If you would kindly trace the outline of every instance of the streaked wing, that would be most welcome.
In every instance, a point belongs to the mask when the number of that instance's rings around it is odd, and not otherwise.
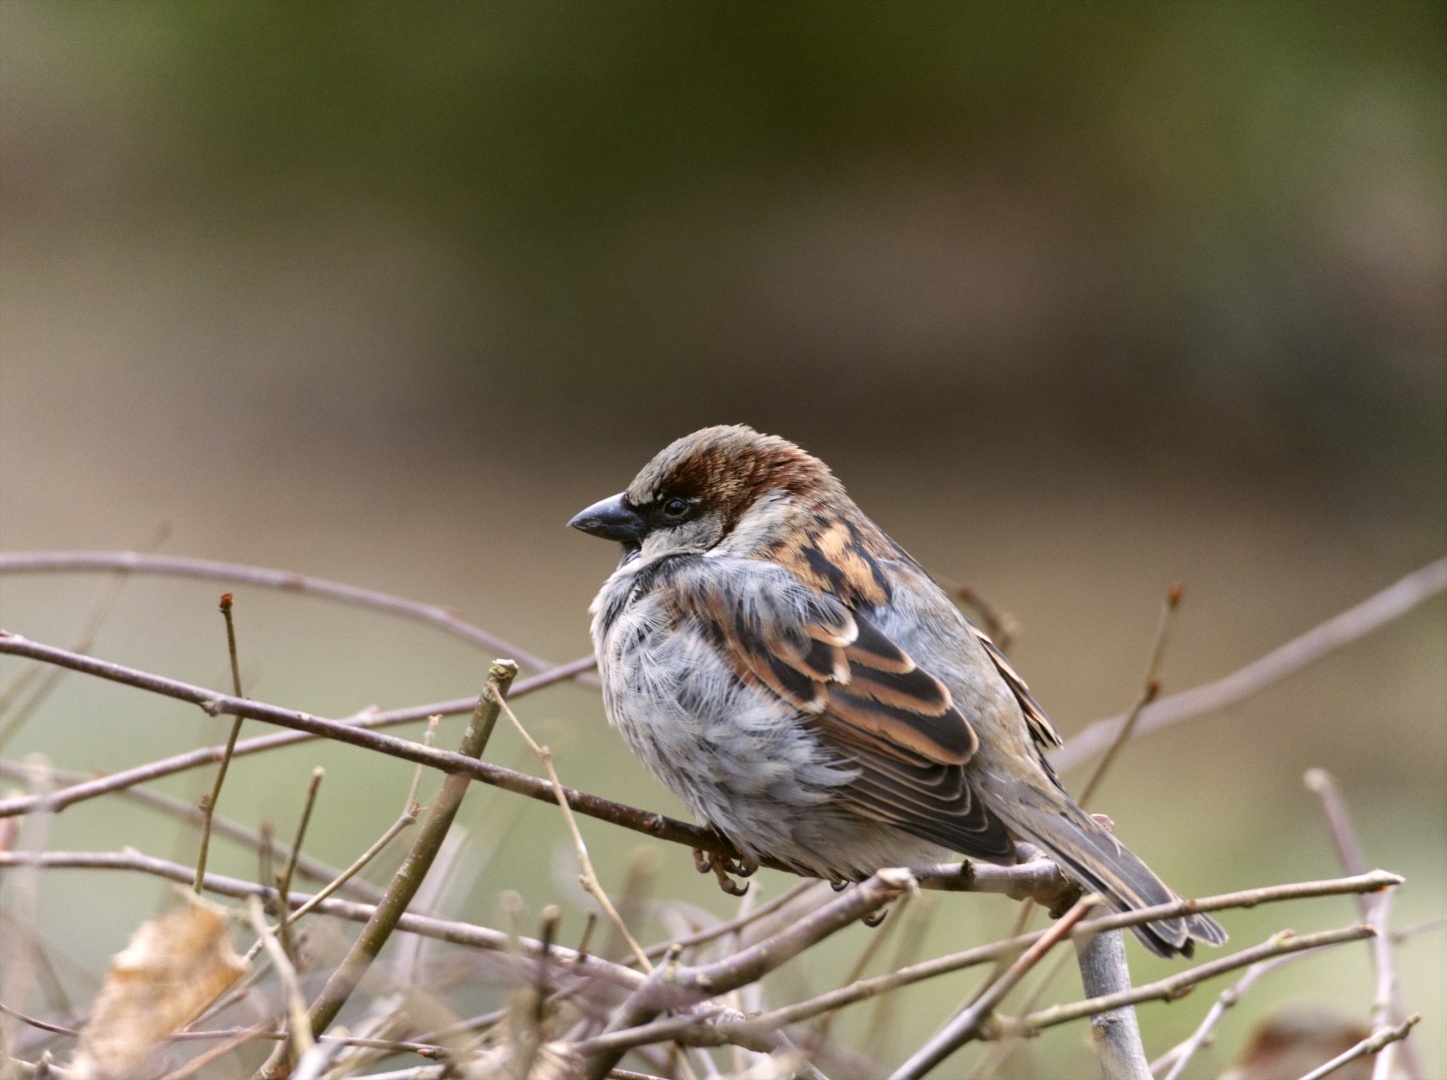
[[[799,710],[803,722],[824,744],[859,771],[856,779],[840,788],[838,798],[864,817],[883,822],[966,855],[990,859],[1013,859],[1014,847],[1004,827],[971,789],[963,766],[977,750],[978,738],[943,683],[918,667],[904,651],[864,617],[830,596],[814,593],[780,565],[744,559],[701,558],[674,577],[672,594],[683,616],[728,653],[740,677],[785,699]]]

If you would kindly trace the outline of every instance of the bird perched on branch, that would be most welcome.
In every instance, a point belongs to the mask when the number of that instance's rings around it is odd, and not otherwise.
[[[1066,872],[1121,912],[1173,901],[1175,894],[1066,793],[1043,754],[1060,740],[1015,670],[914,560],[858,508],[825,464],[789,441],[741,426],[716,426],[677,439],[645,466],[625,491],[585,509],[569,525],[623,545],[623,558],[592,604],[592,632],[609,720],[649,769],[693,811],[754,860],[764,856],[831,881],[859,881],[883,867],[933,864],[949,851],[998,864],[1017,861],[1016,840],[1027,840],[1052,855]],[[1190,954],[1193,939],[1219,945],[1226,937],[1218,923],[1198,913],[1133,928],[1148,948],[1161,955]]]

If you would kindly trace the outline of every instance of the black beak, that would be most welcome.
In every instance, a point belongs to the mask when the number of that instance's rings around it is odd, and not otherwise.
[[[619,494],[596,503],[579,513],[568,522],[569,526],[592,535],[630,545],[640,544],[647,529],[644,519],[625,503],[623,495]]]

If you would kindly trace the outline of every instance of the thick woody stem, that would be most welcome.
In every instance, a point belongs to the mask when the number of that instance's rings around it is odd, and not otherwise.
[[[1152,1080],[1135,1011],[1130,1004],[1091,1016],[1091,1031],[1103,1080]],[[1086,998],[1099,998],[1130,991],[1131,983],[1122,930],[1098,934],[1077,944],[1077,957]]]

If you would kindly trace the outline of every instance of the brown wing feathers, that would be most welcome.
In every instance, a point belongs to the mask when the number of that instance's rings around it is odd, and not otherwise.
[[[930,762],[908,755],[912,760],[893,754],[876,753],[855,744],[840,749],[860,773],[844,792],[844,799],[859,813],[873,819],[889,822],[912,834],[974,858],[1008,861],[1014,858],[1014,843],[1001,823],[969,787],[963,767]]]
[[[864,617],[812,592],[801,606],[811,616],[782,626],[766,605],[707,587],[676,592],[684,614],[726,647],[741,678],[764,686],[801,710],[810,729],[859,772],[855,780],[840,789],[840,798],[863,816],[895,825],[911,833],[967,855],[995,859],[1012,858],[1013,845],[1005,829],[970,789],[963,767],[978,747],[976,735],[942,683],[917,667],[909,656]]]

